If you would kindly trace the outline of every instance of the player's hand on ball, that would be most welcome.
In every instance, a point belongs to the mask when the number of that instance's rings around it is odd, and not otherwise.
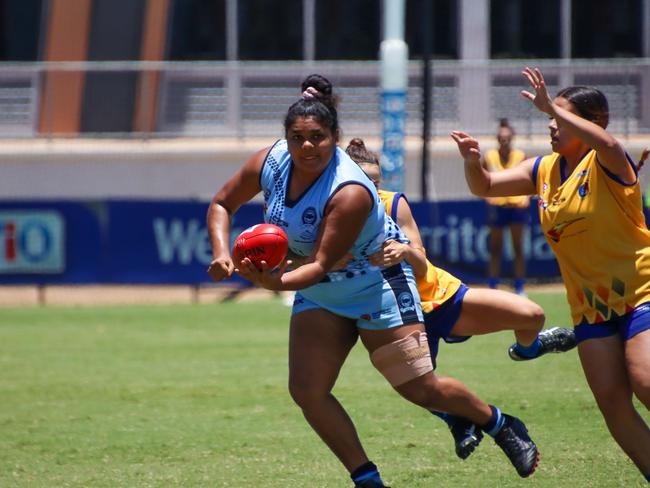
[[[230,257],[219,257],[214,259],[213,259],[209,266],[207,271],[210,277],[215,281],[221,281],[230,277],[234,271],[235,267]]]
[[[277,291],[283,291],[281,278],[287,268],[292,264],[292,260],[286,260],[275,270],[271,269],[266,261],[262,260],[256,264],[248,258],[244,258],[236,270],[243,278],[247,279],[257,286],[270,290]]]

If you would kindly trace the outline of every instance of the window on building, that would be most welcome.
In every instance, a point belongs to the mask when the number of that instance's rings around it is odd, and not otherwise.
[[[302,30],[303,26],[303,13],[302,0],[238,0],[239,58],[245,60],[297,60],[303,58]]]
[[[41,24],[42,0],[0,0],[0,61],[36,61],[39,56],[39,43]]]
[[[173,0],[170,23],[169,37],[168,58],[172,60],[224,60],[226,56],[226,21],[225,0]]]
[[[434,0],[431,6],[431,19],[424,19],[424,7],[423,2],[431,0],[408,0],[406,4],[406,21],[405,38],[408,45],[410,58],[421,58],[423,51],[424,29],[430,29],[431,42],[430,51],[432,57],[442,59],[458,59],[457,29],[458,23],[458,9],[456,0]]]
[[[618,57],[632,57],[641,56],[641,26],[642,22],[641,7],[642,0],[572,0],[572,43],[573,51],[572,56],[577,58]]]
[[[560,0],[546,0],[542,2],[536,2],[521,0],[491,0],[490,4],[491,36],[491,58],[560,58],[561,23],[560,18]]]
[[[381,30],[381,12],[380,3],[376,0],[316,0],[316,58],[327,60],[374,60],[378,59]]]

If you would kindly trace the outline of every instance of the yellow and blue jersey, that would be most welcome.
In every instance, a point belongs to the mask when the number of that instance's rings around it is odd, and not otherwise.
[[[421,299],[423,312],[428,313],[436,309],[448,300],[457,292],[461,285],[461,281],[457,278],[444,270],[435,266],[427,260],[427,272],[425,276],[421,278],[416,278],[417,289]],[[379,190],[379,196],[384,205],[387,214],[395,221],[397,221],[397,206],[400,198],[405,197],[402,193]]]
[[[525,154],[521,150],[513,149],[510,151],[507,162],[503,162],[497,149],[487,150],[484,156],[486,169],[491,172],[496,172],[511,168],[522,162],[525,158]],[[528,207],[529,203],[529,196],[508,196],[506,197],[494,197],[490,198],[490,205],[499,206]]]
[[[533,178],[539,198],[539,214],[541,225],[549,245],[555,253],[565,285],[574,324],[594,324],[613,319],[629,312],[642,303],[650,301],[650,232],[646,227],[642,207],[642,198],[638,180],[631,184],[624,183],[599,163],[596,151],[590,149],[570,175],[563,177],[566,161],[558,153],[536,158],[533,169]]]

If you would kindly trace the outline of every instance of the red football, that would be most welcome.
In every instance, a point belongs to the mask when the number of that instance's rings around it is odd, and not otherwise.
[[[288,249],[288,240],[284,231],[278,226],[271,224],[256,224],[243,231],[235,240],[232,255],[235,266],[239,266],[240,261],[245,257],[249,258],[260,270],[261,267],[260,262],[265,260],[271,270],[279,265],[285,259]]]

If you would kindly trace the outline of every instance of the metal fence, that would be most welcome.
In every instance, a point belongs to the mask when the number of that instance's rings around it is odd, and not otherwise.
[[[42,99],[44,74],[63,71],[91,73],[95,76],[107,76],[105,86],[110,87],[110,76],[119,73],[130,73],[136,77],[141,73],[159,73],[155,96],[158,106],[155,128],[152,132],[114,134],[129,137],[243,137],[280,135],[282,118],[288,107],[299,95],[299,84],[306,75],[317,72],[330,78],[341,97],[340,112],[341,125],[347,134],[362,134],[366,137],[379,137],[381,133],[379,64],[375,61],[362,62],[182,62],[115,62],[0,64],[0,138],[51,136],[58,135],[39,132],[38,117],[52,117]],[[437,61],[432,63],[431,115],[433,136],[447,133],[451,128],[462,128],[477,134],[492,134],[499,118],[508,117],[521,135],[546,134],[547,121],[518,94],[526,85],[520,71],[527,61],[510,60],[477,62]],[[573,84],[584,84],[598,87],[604,91],[610,101],[610,129],[617,134],[650,134],[650,59],[613,59],[609,60],[546,60],[533,63],[543,69],[550,91]],[[422,126],[422,63],[412,60],[409,65],[409,77],[406,134],[419,137]],[[93,137],[107,134],[86,132],[79,135]],[[133,101],[116,99],[115,106]]]

